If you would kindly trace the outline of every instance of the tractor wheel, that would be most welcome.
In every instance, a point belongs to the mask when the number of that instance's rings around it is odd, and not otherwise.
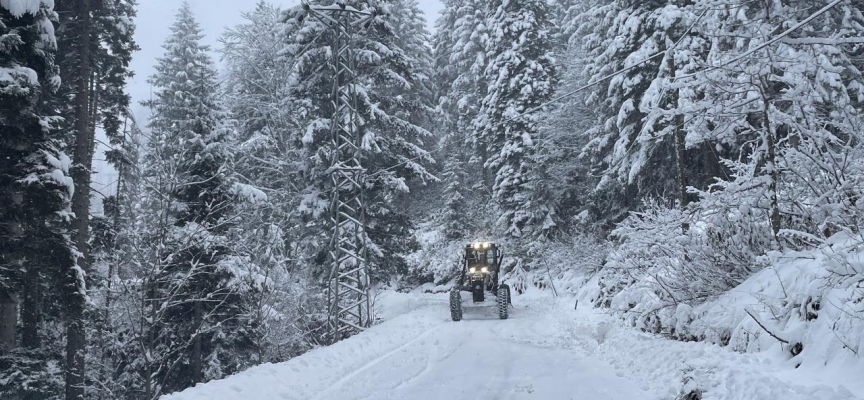
[[[461,321],[462,317],[461,295],[459,290],[455,289],[450,292],[450,303],[451,319],[454,321]]]
[[[500,285],[497,292],[497,303],[499,318],[502,319],[507,319],[508,315],[510,300],[510,291],[508,285]]]
[[[477,303],[484,302],[485,298],[485,292],[482,286],[478,287],[473,287],[472,290],[472,298],[473,302]]]

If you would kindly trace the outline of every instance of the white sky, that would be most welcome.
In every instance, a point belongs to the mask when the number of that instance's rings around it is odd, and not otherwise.
[[[131,66],[136,76],[129,81],[128,90],[132,98],[132,109],[137,120],[142,126],[146,125],[148,111],[139,103],[149,98],[152,89],[146,81],[153,74],[156,61],[163,53],[162,45],[169,33],[181,0],[140,0],[138,6],[137,28],[135,38],[141,49],[133,55]],[[226,27],[230,27],[242,22],[241,12],[253,10],[258,0],[188,0],[195,15],[205,35],[204,42],[218,51],[218,39]],[[93,178],[93,188],[106,195],[113,193],[116,174],[104,161],[101,151],[94,162],[94,167],[97,173]],[[430,33],[435,19],[443,7],[442,0],[418,0],[427,17]],[[299,0],[267,0],[271,3],[279,5],[285,8],[298,4]],[[93,202],[93,212],[101,213],[101,196],[97,195]],[[213,54],[214,61],[219,62],[219,54]]]
[[[181,0],[139,0],[136,37],[141,50],[134,55],[131,66],[137,75],[129,83],[129,91],[133,98],[135,115],[142,124],[146,120],[147,111],[137,103],[148,98],[150,94],[150,88],[146,81],[153,73],[156,59],[163,54],[162,44],[169,33]],[[218,50],[218,38],[226,27],[230,27],[242,22],[241,12],[253,10],[258,0],[188,0],[196,17],[205,35],[205,43],[210,45],[214,50]],[[443,7],[442,0],[419,0],[422,9],[426,13],[430,32],[435,18]],[[298,0],[267,0],[285,8],[298,4]],[[218,61],[218,55],[214,55],[214,60]]]

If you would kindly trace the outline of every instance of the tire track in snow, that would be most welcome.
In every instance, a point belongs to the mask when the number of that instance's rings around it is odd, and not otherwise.
[[[391,388],[391,391],[398,391],[422,380],[420,378],[427,374],[433,367],[443,360],[448,358],[458,351],[461,346],[465,343],[465,338],[463,337],[458,344],[453,346],[442,356],[435,357],[431,356],[426,359],[426,363],[423,369],[409,378],[401,382],[397,385]],[[375,395],[364,398],[364,400],[376,399],[381,397]],[[439,344],[437,340],[435,344],[436,346]]]
[[[393,350],[388,352],[369,362],[364,364],[349,374],[341,378],[326,390],[311,398],[317,400],[326,398],[325,396],[340,388],[352,380],[354,377],[375,366],[386,359],[407,348],[438,330],[448,322],[445,321],[434,326],[415,338],[407,342]]]

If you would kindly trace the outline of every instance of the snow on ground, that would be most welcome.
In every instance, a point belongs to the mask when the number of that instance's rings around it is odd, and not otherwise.
[[[607,304],[606,311],[624,324],[652,332],[661,332],[680,339],[704,341],[697,348],[718,344],[725,346],[718,355],[729,358],[728,364],[756,359],[769,368],[783,373],[789,382],[821,382],[828,386],[843,387],[855,393],[864,393],[864,364],[859,355],[864,345],[864,321],[861,317],[864,261],[860,238],[849,238],[839,234],[819,248],[798,252],[790,251],[770,255],[768,266],[753,274],[741,284],[716,296],[703,300],[674,302],[655,286],[656,271],[641,272],[628,270],[613,265],[587,280],[573,279],[581,304]],[[696,381],[711,382],[727,378],[720,375],[700,373],[714,367],[710,366],[693,366]],[[736,352],[754,353],[744,358],[737,358]]]
[[[638,383],[645,393],[644,399],[674,399],[695,389],[702,392],[703,400],[763,400],[767,399],[802,400],[849,400],[862,398],[861,380],[851,375],[838,376],[835,380],[824,374],[800,374],[781,357],[771,354],[734,352],[722,347],[702,342],[679,342],[621,326],[620,320],[601,310],[585,307],[575,313],[575,318],[562,319],[562,331],[566,332],[583,355],[614,366],[628,380]]]
[[[329,347],[319,348],[285,363],[259,366],[229,378],[200,385],[180,393],[164,396],[163,400],[346,399],[547,399],[612,400],[621,399],[672,400],[693,389],[702,389],[704,399],[742,400],[771,399],[849,400],[862,399],[852,394],[855,382],[835,381],[820,384],[818,376],[792,374],[788,365],[763,355],[735,353],[715,345],[698,342],[676,342],[621,326],[619,319],[586,306],[574,311],[574,298],[551,298],[547,292],[529,291],[526,295],[514,297],[514,309],[509,320],[499,320],[491,301],[484,305],[466,308],[463,322],[450,322],[445,295],[385,292],[376,300],[376,307],[387,320],[363,333]]]

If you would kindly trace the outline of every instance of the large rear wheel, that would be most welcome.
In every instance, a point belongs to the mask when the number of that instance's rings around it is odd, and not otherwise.
[[[462,318],[461,293],[458,289],[453,289],[450,293],[450,303],[451,319],[454,321],[460,321]]]
[[[499,317],[501,319],[508,319],[509,308],[510,300],[510,292],[509,287],[505,284],[501,284],[503,285],[499,285],[496,298]]]

